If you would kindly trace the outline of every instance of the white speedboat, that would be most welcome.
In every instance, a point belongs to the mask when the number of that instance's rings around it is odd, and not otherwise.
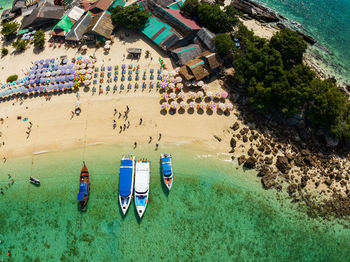
[[[135,204],[137,212],[140,218],[141,219],[146,209],[147,204],[149,195],[150,172],[150,166],[151,162],[147,160],[140,160],[136,162],[135,169]]]
[[[174,177],[173,176],[172,159],[170,154],[163,153],[162,155],[161,153],[161,160],[162,174],[163,180],[165,184],[169,191],[171,191],[170,190],[172,186]]]
[[[122,158],[120,166],[119,185],[119,201],[120,205],[123,215],[125,215],[130,205],[133,192],[134,176],[134,167],[135,157],[133,156],[128,156]]]

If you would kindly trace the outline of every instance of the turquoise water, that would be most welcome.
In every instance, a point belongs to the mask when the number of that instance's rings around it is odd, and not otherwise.
[[[159,169],[159,153],[146,146],[138,148],[134,153],[139,157],[148,156],[152,163],[152,169],[150,189],[150,200],[144,217],[139,224],[133,202],[124,220],[119,209],[117,195],[119,162],[123,153],[132,151],[130,147],[101,145],[67,152],[45,154],[13,160],[1,165],[0,174],[0,186],[4,187],[9,181],[7,174],[11,173],[16,182],[0,198],[0,239],[4,241],[0,246],[0,257],[8,261],[346,261],[350,256],[350,230],[346,229],[334,222],[326,222],[308,218],[305,213],[285,199],[284,195],[262,189],[254,173],[236,169],[232,162],[225,161],[230,156],[205,157],[206,152],[199,153],[184,147],[168,147],[163,149],[173,153],[175,169],[175,182],[169,195],[161,184]],[[76,201],[80,171],[84,157],[91,175],[91,193],[86,213],[79,212]],[[42,185],[38,187],[28,184],[27,179],[31,174],[41,180]],[[8,259],[7,252],[10,247],[13,256]]]
[[[5,9],[1,10],[0,9],[0,14],[1,14],[3,10],[7,9],[12,7],[13,0],[1,0],[0,2],[0,6],[1,6]]]
[[[350,0],[339,0],[335,1],[319,0],[306,1],[300,0],[256,0],[277,11],[288,18],[296,21],[303,25],[306,31],[316,39],[317,39],[319,43],[327,48],[330,52],[326,51],[321,48],[312,48],[312,51],[320,55],[325,63],[332,68],[333,73],[340,76],[345,79],[350,83]]]

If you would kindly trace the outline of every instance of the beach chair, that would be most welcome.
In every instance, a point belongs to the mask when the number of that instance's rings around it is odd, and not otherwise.
[[[128,81],[132,81],[132,76],[130,74],[128,77]]]
[[[101,71],[105,71],[105,67],[103,66],[101,66]]]
[[[113,91],[117,91],[118,88],[116,84],[115,84],[113,88]]]
[[[96,87],[93,87],[92,92],[95,93],[96,91]]]
[[[95,67],[95,72],[99,72],[99,68],[97,67]]]
[[[139,81],[139,75],[136,75],[135,78],[136,81]]]
[[[98,74],[96,72],[94,75],[94,78],[97,78],[98,76]]]
[[[154,73],[154,69],[150,69],[150,73],[153,74]]]
[[[104,72],[101,72],[100,74],[100,78],[101,76],[103,79],[104,75]]]
[[[122,74],[126,74],[126,70],[124,68],[122,71]]]
[[[107,92],[110,91],[110,87],[111,86],[107,85],[106,90]]]
[[[162,78],[159,74],[157,77],[157,80],[161,80]]]
[[[132,87],[130,83],[128,85],[128,89],[132,89]]]
[[[108,72],[107,74],[107,78],[108,76],[110,79],[111,75],[111,72]]]
[[[160,89],[160,84],[161,83],[157,82],[156,87],[158,89]]]
[[[124,63],[122,66],[122,69],[125,69],[126,67],[126,65]]]
[[[136,89],[140,88],[139,87],[138,83],[135,83],[135,87],[134,85],[135,89]]]
[[[93,80],[93,84],[96,85],[97,84],[97,80]]]
[[[114,79],[115,82],[119,81],[118,80],[118,76],[115,76]]]
[[[143,75],[142,79],[145,80],[146,80],[146,75]]]
[[[153,89],[153,83],[150,83],[149,87],[151,88],[149,89]]]
[[[138,74],[139,74],[139,69],[136,69],[135,73]]]
[[[128,70],[128,74],[131,75],[132,74],[132,70]]]
[[[146,89],[147,86],[146,83],[143,83],[142,85],[142,89]]]
[[[118,70],[113,73],[116,75],[118,75],[119,71]]]
[[[112,83],[113,79],[112,81],[112,78],[109,78],[108,81],[108,83]]]
[[[125,89],[124,84],[121,84],[120,89],[123,90]]]
[[[150,75],[150,80],[154,80],[154,75]]]
[[[125,81],[125,77],[126,76],[122,75],[121,81]]]
[[[118,66],[114,66],[114,71],[118,70]]]
[[[112,66],[108,66],[108,71],[112,71]]]
[[[161,70],[159,68],[157,71],[158,74],[161,74]]]

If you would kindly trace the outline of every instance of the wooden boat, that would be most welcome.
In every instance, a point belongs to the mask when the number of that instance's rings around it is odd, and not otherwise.
[[[150,166],[151,162],[147,160],[139,160],[136,162],[135,169],[135,206],[138,214],[140,218],[141,219],[145,212],[148,200],[149,194],[150,171]]]
[[[163,153],[160,158],[161,158],[162,175],[164,183],[170,192],[170,190],[173,184],[173,179],[174,179],[173,175],[172,160],[171,156],[172,155]]]
[[[35,185],[40,185],[40,180],[35,178],[31,176],[29,180],[29,182]]]
[[[89,194],[89,173],[84,161],[84,165],[81,171],[80,177],[79,192],[77,196],[78,203],[82,211],[85,211],[87,205]]]
[[[130,205],[133,192],[134,176],[135,171],[134,167],[135,161],[135,157],[131,155],[132,156],[124,157],[122,158],[120,166],[119,185],[119,201],[120,205],[123,215],[125,215]]]

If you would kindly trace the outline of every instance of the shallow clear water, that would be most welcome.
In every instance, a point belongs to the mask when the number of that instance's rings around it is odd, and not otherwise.
[[[230,156],[206,156],[206,152],[191,151],[187,148],[171,147],[163,149],[173,153],[175,169],[175,182],[169,195],[160,181],[159,154],[146,146],[138,148],[135,153],[137,158],[148,157],[152,160],[152,169],[150,191],[150,200],[144,217],[139,224],[133,202],[124,220],[119,209],[117,197],[119,161],[123,153],[133,152],[128,146],[111,147],[103,145],[68,152],[52,153],[8,161],[0,166],[0,186],[4,187],[9,181],[7,174],[11,173],[16,182],[0,198],[0,239],[4,241],[0,246],[0,258],[7,258],[7,250],[11,248],[13,261],[191,261],[344,261],[350,257],[350,230],[331,222],[323,222],[309,218],[281,195],[273,191],[266,191],[262,189],[254,173],[236,169],[233,163],[226,161]],[[83,155],[91,175],[91,192],[86,213],[79,213],[76,200]],[[26,181],[31,174],[41,180],[42,186],[36,187]]]
[[[296,21],[303,25],[306,31],[310,34],[322,45],[329,49],[329,53],[320,48],[312,48],[311,50],[316,53],[319,54],[327,65],[332,68],[334,74],[339,75],[350,83],[350,0],[338,0],[334,1],[320,0],[302,1],[304,0],[255,0],[277,11],[288,18]]]

